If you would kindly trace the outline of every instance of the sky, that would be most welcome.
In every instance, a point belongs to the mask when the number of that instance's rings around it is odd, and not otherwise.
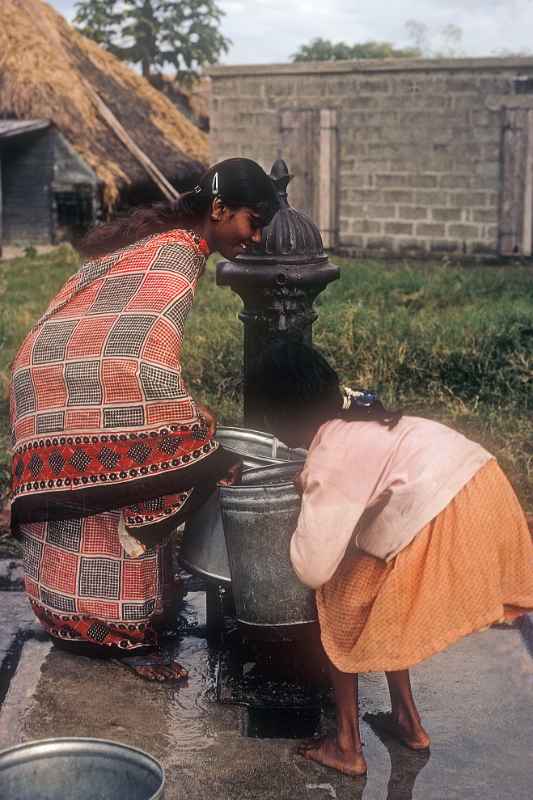
[[[405,25],[406,21],[412,19],[427,25],[430,46],[436,49],[443,45],[438,36],[445,26],[452,24],[460,27],[463,32],[461,48],[463,54],[469,56],[499,55],[508,52],[533,52],[533,0],[369,0],[365,3],[354,0],[219,0],[218,4],[225,13],[221,28],[223,34],[234,42],[229,51],[220,61],[225,64],[266,63],[287,62],[299,47],[316,37],[352,43],[370,40],[387,40],[399,46],[410,45]],[[50,4],[69,19],[73,18],[75,0],[49,0]]]

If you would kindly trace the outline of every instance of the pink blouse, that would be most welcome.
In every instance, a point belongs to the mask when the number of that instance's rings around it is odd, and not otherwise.
[[[302,582],[316,589],[332,577],[351,542],[359,549],[378,558],[388,561],[410,543],[421,529],[444,509],[476,472],[493,456],[479,445],[444,425],[421,418],[404,416],[392,430],[375,422],[348,422],[338,419],[323,424],[313,439],[302,475],[303,499],[297,527],[291,539],[290,552],[293,568]]]

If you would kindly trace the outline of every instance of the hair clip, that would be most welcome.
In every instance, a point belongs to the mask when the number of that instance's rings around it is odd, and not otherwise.
[[[196,185],[193,190],[195,194],[199,195],[203,191],[201,186],[200,185]]]
[[[212,184],[212,195],[214,196],[218,195],[219,191],[219,176],[218,171],[214,173]]]
[[[373,392],[367,390],[359,391],[354,390],[349,387],[342,387],[343,402],[342,409],[346,410],[350,409],[353,400],[356,405],[362,407],[369,407],[373,405],[377,399],[377,395]]]

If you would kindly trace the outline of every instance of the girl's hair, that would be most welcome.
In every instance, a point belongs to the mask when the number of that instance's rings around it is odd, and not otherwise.
[[[349,421],[375,421],[390,428],[394,427],[402,416],[401,412],[387,410],[373,392],[351,392],[352,396],[344,394],[339,384],[338,375],[321,353],[297,340],[287,339],[276,342],[261,357],[251,381],[253,391],[262,404],[263,410],[273,421],[305,418],[318,426],[331,419],[337,418]]]
[[[183,194],[177,200],[158,203],[150,207],[142,207],[123,217],[93,228],[80,243],[79,248],[83,255],[91,258],[105,255],[150,235],[178,228],[188,228],[204,219],[210,211],[213,200],[218,196],[223,204],[232,209],[247,207],[252,209],[260,216],[259,225],[263,227],[269,223],[279,207],[279,198],[273,181],[255,161],[244,158],[231,158],[216,164],[206,171],[195,188]]]

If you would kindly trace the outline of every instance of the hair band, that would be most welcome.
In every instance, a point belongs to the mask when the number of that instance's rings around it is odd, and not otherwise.
[[[357,406],[364,407],[371,407],[376,402],[377,396],[375,393],[367,390],[359,391],[354,390],[349,387],[342,387],[343,402],[342,407],[343,410],[349,410],[354,400]]]

